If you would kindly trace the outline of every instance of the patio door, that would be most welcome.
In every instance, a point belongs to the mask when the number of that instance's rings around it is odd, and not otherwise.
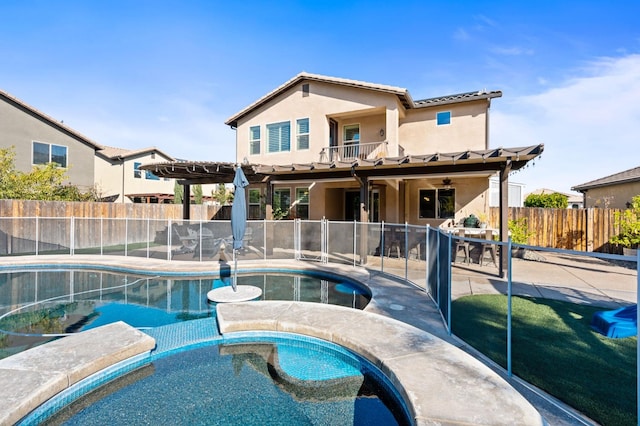
[[[345,221],[360,221],[360,191],[345,191]],[[369,206],[369,222],[380,222],[380,193],[378,189],[370,191],[369,198],[370,205]]]
[[[345,191],[345,221],[360,221],[360,191]]]

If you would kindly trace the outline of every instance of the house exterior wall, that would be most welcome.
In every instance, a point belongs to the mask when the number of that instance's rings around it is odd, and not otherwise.
[[[95,147],[59,129],[42,119],[0,98],[0,147],[7,148],[13,146],[16,155],[15,160],[15,169],[26,173],[31,171],[33,166],[33,141],[67,147],[67,169],[66,173],[69,183],[77,186],[82,190],[88,190],[94,183],[94,163]]]
[[[627,207],[626,203],[631,201],[632,197],[640,194],[640,182],[631,182],[627,183],[623,183],[590,189],[585,192],[585,208],[603,208],[626,209]]]
[[[170,161],[171,159],[156,155],[150,152],[144,155],[127,157],[123,160],[114,160],[97,155],[95,161],[95,167],[96,185],[101,196],[106,197],[117,194],[119,195],[115,202],[123,202],[122,198],[123,194],[173,194],[174,190],[174,179],[166,180],[162,178],[149,179],[145,171],[135,171],[135,163],[143,164],[162,161]],[[124,202],[132,202],[129,198],[125,197]]]
[[[174,194],[175,179],[150,178],[145,171],[135,172],[135,163],[146,164],[173,160],[162,155],[150,151],[145,154],[125,157],[124,160],[116,160],[97,154],[95,158],[95,166],[96,186],[101,197],[118,196],[115,202],[122,202],[129,203],[133,201],[127,197],[123,198],[123,194]],[[210,196],[216,188],[215,184],[202,185],[203,196]],[[193,187],[191,191],[193,196]]]
[[[395,117],[398,106],[397,99],[394,95],[347,87],[339,87],[335,85],[313,81],[309,83],[309,96],[303,96],[302,84],[295,85],[268,104],[258,108],[239,120],[236,132],[237,156],[236,161],[242,162],[246,156],[250,163],[265,164],[287,164],[320,161],[320,153],[322,149],[329,146],[329,118],[338,122],[338,142],[342,144],[343,126],[350,124],[360,123],[360,143],[389,141],[390,156],[397,155],[398,140],[393,138],[397,131],[387,132],[387,110],[391,111],[390,115]],[[291,127],[291,152],[267,153],[267,124],[276,123],[289,120]],[[296,119],[309,118],[309,149],[298,150],[296,144]],[[258,155],[249,155],[250,127],[261,126],[261,149]],[[382,128],[384,136],[379,136]],[[397,118],[394,125],[397,129]]]
[[[407,214],[402,221],[418,225],[429,225],[435,227],[450,223],[458,223],[473,213],[476,217],[482,212],[488,212],[489,201],[487,198],[487,178],[481,177],[477,178],[454,179],[451,188],[455,189],[455,217],[452,219],[423,219],[419,217],[419,202],[420,190],[427,189],[439,189],[443,188],[442,181],[434,179],[423,179],[407,180],[405,185],[408,203]]]
[[[400,142],[406,155],[425,154],[439,152],[453,152],[477,149],[481,150],[488,149],[488,145],[486,129],[488,105],[486,99],[475,102],[468,102],[461,104],[454,104],[407,110],[406,117],[400,120],[399,133]],[[451,111],[451,124],[438,126],[436,120],[436,113]]]

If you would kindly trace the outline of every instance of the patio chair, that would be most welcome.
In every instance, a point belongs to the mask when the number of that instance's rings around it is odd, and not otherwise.
[[[488,251],[491,257],[491,260],[496,267],[497,265],[497,260],[496,245],[493,241],[493,230],[485,230],[485,240],[489,240],[485,243],[481,243],[481,250],[479,263],[482,267],[485,256],[485,253]]]
[[[464,255],[464,263],[470,264],[470,243],[461,239],[456,241],[456,245],[454,263],[457,262],[459,252],[462,250]],[[461,229],[457,231],[457,236],[464,239],[465,233],[465,229]]]
[[[173,235],[177,237],[181,244],[181,246],[177,249],[172,251],[173,254],[179,254],[192,253],[195,249],[198,243],[197,232],[189,227],[180,226],[174,223],[172,226]]]

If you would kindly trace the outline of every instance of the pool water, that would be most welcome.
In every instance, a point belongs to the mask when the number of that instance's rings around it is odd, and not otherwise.
[[[89,393],[58,411],[42,424],[73,425],[189,424],[196,425],[388,425],[409,424],[402,402],[379,371],[367,361],[345,349],[316,339],[271,338],[234,341],[206,346],[175,353],[160,358]]]
[[[31,270],[0,272],[0,359],[66,334],[85,330],[118,321],[123,321],[136,328],[153,328],[174,323],[215,316],[215,304],[208,303],[207,294],[212,288],[231,284],[231,277],[211,276],[207,277],[151,276],[79,269]],[[369,303],[370,295],[367,290],[356,284],[333,276],[280,273],[259,273],[255,274],[238,274],[238,285],[253,285],[262,289],[261,300],[289,300],[325,303],[362,309]]]

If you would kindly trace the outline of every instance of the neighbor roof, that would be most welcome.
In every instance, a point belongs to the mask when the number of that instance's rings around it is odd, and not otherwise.
[[[97,150],[101,150],[105,147],[92,140],[66,125],[62,121],[58,121],[44,113],[20,100],[7,92],[0,90],[0,97],[22,110],[35,117],[38,118],[52,126],[58,130],[71,136],[92,147]]]
[[[252,111],[268,102],[293,86],[303,81],[317,81],[339,85],[387,93],[396,95],[404,107],[408,109],[430,107],[439,105],[502,97],[502,91],[488,91],[484,90],[413,101],[407,89],[399,87],[341,78],[302,72],[259,99],[225,121],[226,124],[232,127],[237,127],[237,122]]]
[[[640,167],[637,167],[627,170],[585,183],[573,187],[570,189],[582,192],[595,188],[625,183],[640,182]]]
[[[108,158],[114,160],[122,158],[136,157],[137,156],[155,152],[163,156],[171,161],[175,161],[175,158],[167,154],[155,147],[150,147],[134,150],[130,150],[122,148],[113,147],[107,146],[103,146],[99,153]]]

